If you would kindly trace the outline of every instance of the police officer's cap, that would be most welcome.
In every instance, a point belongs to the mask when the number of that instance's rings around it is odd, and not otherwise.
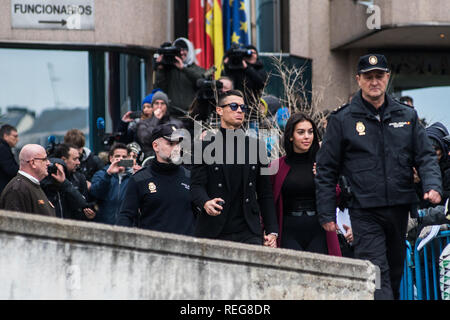
[[[358,64],[358,74],[365,73],[374,70],[380,70],[385,72],[389,72],[389,70],[387,60],[385,56],[380,54],[369,54],[361,57],[360,58]]]
[[[157,126],[152,132],[151,139],[151,143],[157,139],[162,137],[163,138],[169,141],[174,142],[180,142],[183,138],[183,137],[179,129],[176,125],[169,123],[165,123],[167,124],[162,124]]]

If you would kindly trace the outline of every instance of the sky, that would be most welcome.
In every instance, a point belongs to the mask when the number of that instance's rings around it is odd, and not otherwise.
[[[14,105],[26,106],[35,111],[38,116],[43,109],[55,106],[55,99],[50,78],[48,63],[52,63],[54,72],[54,77],[58,79],[54,83],[56,94],[60,103],[62,108],[84,107],[87,108],[89,104],[88,57],[88,53],[86,52],[55,50],[32,50],[10,49],[0,49],[0,102],[1,112],[5,114],[7,106]]]
[[[412,97],[414,101],[414,106],[417,111],[420,118],[426,118],[428,124],[430,125],[435,122],[440,122],[446,126],[450,130],[450,86],[446,87],[433,87],[420,89],[408,90],[403,91],[401,95],[407,95]]]

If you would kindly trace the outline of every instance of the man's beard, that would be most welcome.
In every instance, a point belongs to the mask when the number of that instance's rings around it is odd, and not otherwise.
[[[181,160],[180,150],[176,150],[174,149],[169,156],[163,155],[165,154],[160,154],[161,159],[165,161],[170,164],[172,164],[179,165]]]

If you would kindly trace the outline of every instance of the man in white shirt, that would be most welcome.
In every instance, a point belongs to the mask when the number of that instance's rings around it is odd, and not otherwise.
[[[19,155],[20,168],[17,175],[7,184],[0,197],[0,208],[6,210],[45,215],[50,216],[55,216],[55,212],[53,204],[47,198],[40,186],[40,181],[45,178],[48,174],[47,168],[50,163],[47,158],[46,150],[41,146],[36,144],[27,144],[22,149]]]

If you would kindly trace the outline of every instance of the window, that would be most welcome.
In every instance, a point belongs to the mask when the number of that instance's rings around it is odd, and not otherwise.
[[[88,53],[80,51],[47,50],[11,49],[0,49],[0,85],[1,89],[0,100],[1,114],[0,123],[10,123],[18,129],[19,141],[17,148],[21,148],[24,144],[35,143],[46,146],[48,137],[54,135],[60,141],[69,128],[78,128],[89,136],[88,116],[89,98]]]
[[[258,51],[263,52],[289,52],[289,0],[256,0],[256,40]]]
[[[47,147],[49,136],[55,136],[57,143],[62,142],[65,134],[70,128],[79,128],[86,136],[86,146],[97,153],[104,148],[96,125],[98,117],[105,118],[105,131],[109,133],[116,130],[122,115],[129,110],[140,110],[142,100],[147,94],[147,53],[143,52],[130,54],[122,51],[94,47],[82,50],[22,49],[0,48],[0,93],[1,123],[8,123],[18,128],[19,138],[18,149],[29,143],[35,143]]]

